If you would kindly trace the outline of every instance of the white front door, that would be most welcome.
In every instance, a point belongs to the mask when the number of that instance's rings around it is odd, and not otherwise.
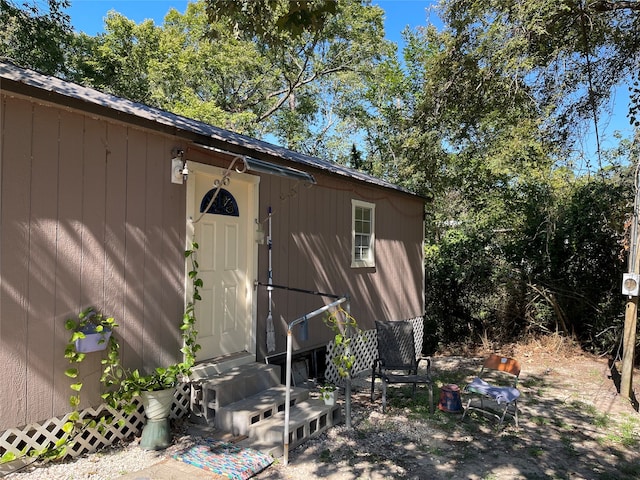
[[[199,267],[198,273],[204,284],[199,291],[203,300],[196,303],[198,342],[203,348],[197,353],[199,361],[245,351],[255,353],[254,286],[257,252],[254,236],[257,201],[257,184],[259,177],[233,172],[228,185],[223,186],[212,204],[210,200],[215,192],[214,181],[221,180],[224,170],[206,165],[189,163],[188,191],[191,234],[199,245],[197,256]]]

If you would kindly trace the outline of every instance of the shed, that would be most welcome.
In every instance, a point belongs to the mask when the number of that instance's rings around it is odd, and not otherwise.
[[[91,304],[116,318],[123,341],[122,361],[130,368],[150,369],[179,360],[181,336],[178,329],[188,295],[184,250],[197,239],[203,300],[197,304],[199,361],[241,357],[261,361],[284,351],[287,323],[323,305],[326,300],[300,291],[325,292],[350,295],[351,312],[363,328],[371,328],[375,319],[415,319],[424,316],[423,230],[424,198],[364,173],[184,117],[136,103],[0,61],[0,370],[6,386],[0,392],[0,431],[42,421],[68,412],[69,380],[63,373],[68,365],[63,353],[68,336],[63,323]],[[310,323],[308,335],[295,337],[295,351],[308,352],[323,348],[333,335],[320,321]],[[85,378],[84,400],[89,406],[99,403],[99,359],[89,359],[94,371]],[[271,308],[276,344],[267,344],[267,317]],[[284,287],[268,292],[270,243],[272,283]],[[224,182],[214,202],[209,202],[218,182]],[[271,242],[264,240],[271,223]]]

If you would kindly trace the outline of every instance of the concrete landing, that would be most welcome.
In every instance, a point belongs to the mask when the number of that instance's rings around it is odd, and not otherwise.
[[[177,460],[168,459],[143,470],[118,477],[118,480],[214,480],[228,480],[228,477],[212,473]]]

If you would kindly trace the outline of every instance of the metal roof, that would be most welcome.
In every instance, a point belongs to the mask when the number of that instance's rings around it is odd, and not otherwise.
[[[276,145],[152,107],[105,93],[51,76],[17,66],[7,61],[0,61],[0,90],[12,87],[1,81],[4,79],[62,97],[62,99],[49,98],[50,100],[63,105],[63,97],[74,102],[74,107],[85,109],[98,106],[125,115],[175,129],[175,134],[185,136],[193,140],[194,136],[199,137],[202,143],[213,142],[213,146],[224,145],[226,149],[242,155],[266,156],[285,160],[295,163],[299,167],[309,167],[374,185],[395,190],[412,195],[418,195],[394,184],[356,170],[325,160],[296,152]]]

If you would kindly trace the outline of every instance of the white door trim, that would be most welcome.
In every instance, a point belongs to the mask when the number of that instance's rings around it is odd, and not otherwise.
[[[250,301],[251,317],[251,330],[250,335],[246,342],[246,350],[255,356],[257,349],[257,297],[255,289],[255,282],[257,277],[258,261],[258,246],[256,242],[255,235],[259,209],[259,187],[260,177],[256,175],[243,174],[232,171],[229,182],[239,181],[247,183],[249,187],[248,210],[245,218],[247,235],[243,246],[247,253],[247,265],[246,290],[251,297]],[[195,192],[195,178],[199,173],[209,175],[222,179],[225,169],[209,165],[188,161],[189,177],[187,181],[186,226],[186,249],[190,249],[194,234],[194,225],[192,216],[196,209],[194,202]],[[188,275],[190,268],[185,263],[185,305],[193,297],[193,287]],[[199,357],[197,361],[208,360]]]

